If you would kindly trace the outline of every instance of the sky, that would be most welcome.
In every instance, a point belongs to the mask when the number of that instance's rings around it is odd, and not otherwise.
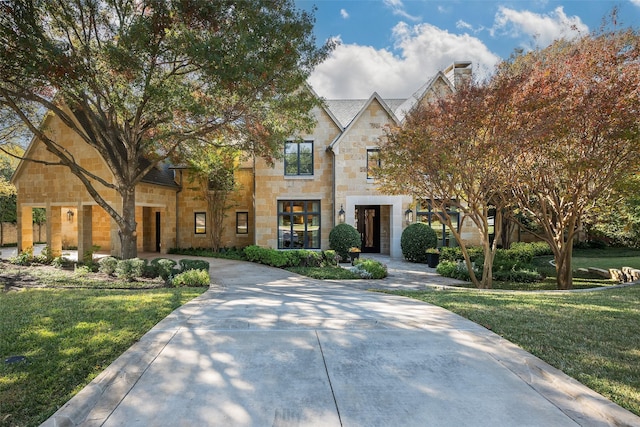
[[[475,78],[487,77],[499,61],[507,58],[517,49],[527,50],[546,47],[558,38],[574,38],[599,29],[615,7],[618,11],[616,22],[617,26],[638,28],[640,24],[640,0],[417,0],[294,0],[297,7],[309,11],[316,6],[314,34],[319,44],[331,38],[339,43],[329,57],[315,69],[308,82],[320,96],[329,99],[369,98],[374,91],[384,98],[407,98],[439,71],[444,69],[455,61],[471,61]]]

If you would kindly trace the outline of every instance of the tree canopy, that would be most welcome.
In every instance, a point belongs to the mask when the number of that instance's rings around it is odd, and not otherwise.
[[[96,202],[111,215],[121,229],[123,257],[135,256],[135,186],[159,161],[178,152],[183,143],[226,144],[271,159],[280,152],[283,139],[297,130],[309,129],[313,124],[308,111],[319,101],[303,87],[310,72],[325,57],[331,46],[317,47],[312,32],[314,15],[297,9],[292,0],[272,1],[268,0],[218,1],[196,0],[82,0],[64,1],[32,0],[7,0],[0,5],[0,117],[18,119],[58,158],[57,164],[67,166],[83,183]],[[34,119],[34,110],[54,113],[88,145],[96,149],[115,176],[115,182],[108,182],[77,163],[61,141],[44,131]],[[96,188],[96,182],[116,190],[123,198],[123,209],[120,213],[107,204]]]
[[[581,219],[612,193],[621,182],[637,172],[640,160],[640,38],[636,31],[626,29],[597,32],[572,41],[559,40],[546,48],[516,55],[499,65],[494,75],[488,81],[411,113],[404,126],[391,134],[386,148],[392,161],[395,156],[403,161],[399,165],[412,174],[391,173],[387,178],[397,188],[411,188],[416,195],[459,200],[469,212],[498,202],[518,210],[537,225],[540,237],[549,243],[554,254],[559,289],[572,288],[571,258],[574,238],[579,229]],[[485,242],[486,225],[475,221]],[[485,263],[491,254],[485,245]]]

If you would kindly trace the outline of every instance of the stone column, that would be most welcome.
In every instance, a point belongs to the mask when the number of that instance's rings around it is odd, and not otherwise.
[[[91,253],[93,249],[92,230],[92,205],[86,206],[79,205],[77,209],[77,224],[78,258],[84,260],[85,254]]]
[[[19,206],[19,213],[17,216],[17,231],[18,253],[33,247],[33,208],[30,206]]]
[[[46,213],[47,211],[47,244],[51,254],[54,258],[62,255],[62,235],[61,231],[62,225],[62,210],[60,206],[52,206],[47,203]]]

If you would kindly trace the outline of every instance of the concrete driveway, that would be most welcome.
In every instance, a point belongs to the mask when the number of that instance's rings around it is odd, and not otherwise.
[[[249,263],[210,259],[212,288],[164,319],[46,422],[44,426],[80,425],[93,426],[524,426],[575,426],[640,425],[640,419],[488,330],[443,309],[409,299],[370,292],[336,282],[317,281],[272,268]],[[421,271],[404,276],[396,265],[390,278],[376,284],[394,288],[415,285]]]

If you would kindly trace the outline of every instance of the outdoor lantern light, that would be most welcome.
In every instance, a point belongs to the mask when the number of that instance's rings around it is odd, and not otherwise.
[[[73,211],[69,209],[67,212],[67,218],[69,222],[71,222],[73,221],[74,213]]]
[[[338,213],[338,220],[340,224],[344,223],[345,221],[345,212],[343,208],[343,205],[341,205],[341,207]]]
[[[411,224],[413,221],[413,212],[410,207],[405,212],[405,221],[407,225]]]

